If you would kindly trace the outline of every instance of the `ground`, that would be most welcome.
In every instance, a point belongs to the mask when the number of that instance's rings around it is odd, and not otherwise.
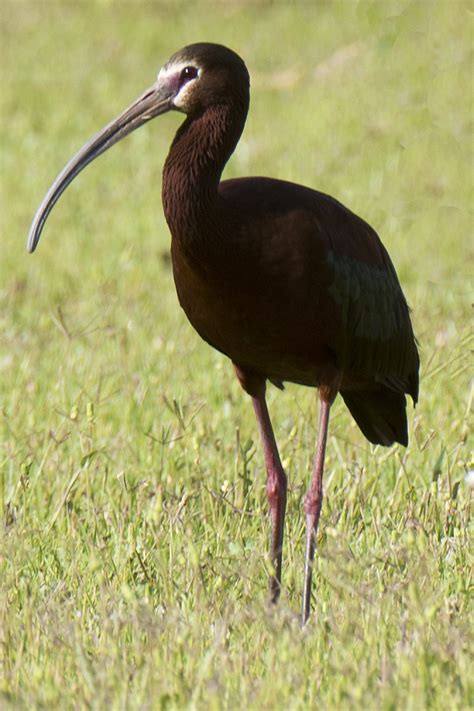
[[[0,461],[3,521],[1,598],[3,670],[0,685],[4,708],[220,709],[467,709],[472,702],[472,556],[467,472],[473,465],[469,439],[472,263],[472,4],[453,1],[428,2],[198,3],[1,0],[1,64]],[[269,404],[290,482],[282,601],[275,610],[267,604],[268,526],[264,469],[252,409],[225,358],[200,341],[179,309],[170,272],[169,237],[160,204],[161,166],[180,117],[172,114],[151,122],[84,171],[54,209],[34,257],[24,250],[29,223],[49,184],[71,155],[95,132],[149,86],[162,63],[179,47],[201,39],[227,44],[244,56],[252,76],[252,106],[244,135],[225,176],[261,174],[297,181],[332,194],[376,227],[392,257],[411,307],[422,360],[420,402],[415,411],[410,407],[410,446],[387,449],[368,445],[340,401],[335,404],[328,445],[324,504],[318,541],[312,620],[303,632],[298,625],[304,541],[302,501],[309,477],[318,422],[315,391],[294,386],[269,392]]]

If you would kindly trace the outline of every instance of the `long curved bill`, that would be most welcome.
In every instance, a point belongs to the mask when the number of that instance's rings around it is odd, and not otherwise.
[[[68,163],[61,172],[51,186],[38,209],[32,223],[28,237],[27,248],[30,253],[35,250],[41,235],[42,230],[50,212],[61,195],[78,174],[92,161],[137,128],[155,117],[168,111],[173,108],[171,100],[173,94],[164,87],[157,84],[151,87],[122,113],[98,133],[86,144],[79,151]]]

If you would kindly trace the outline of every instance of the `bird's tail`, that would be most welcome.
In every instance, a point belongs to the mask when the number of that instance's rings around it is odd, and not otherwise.
[[[370,390],[350,391],[341,391],[341,396],[362,432],[371,443],[389,446],[396,441],[407,447],[408,442],[408,430],[406,412],[406,399],[404,395],[391,389],[380,383],[374,385]]]

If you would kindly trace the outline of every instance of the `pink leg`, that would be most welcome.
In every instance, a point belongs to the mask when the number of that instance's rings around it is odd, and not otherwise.
[[[270,578],[270,593],[272,602],[277,602],[280,593],[281,585],[282,553],[287,492],[287,478],[281,463],[277,446],[265,398],[265,384],[258,394],[251,396],[258,423],[264,450],[264,454],[267,473],[267,495],[269,504],[271,520],[271,558],[274,565],[275,572]]]
[[[304,508],[306,515],[306,544],[304,574],[304,582],[302,604],[302,625],[304,626],[309,617],[310,611],[311,587],[316,537],[323,497],[322,481],[331,401],[321,398],[319,426],[316,454],[311,482],[304,500]]]

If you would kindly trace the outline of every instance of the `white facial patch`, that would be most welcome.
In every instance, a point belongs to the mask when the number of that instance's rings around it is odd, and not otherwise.
[[[178,62],[168,63],[161,68],[158,74],[157,79],[158,83],[175,85],[177,92],[173,100],[174,106],[179,109],[184,109],[188,98],[194,84],[199,78],[202,72],[201,68],[191,61],[182,60]],[[187,67],[194,67],[197,71],[197,75],[189,79],[181,79],[181,73]]]

